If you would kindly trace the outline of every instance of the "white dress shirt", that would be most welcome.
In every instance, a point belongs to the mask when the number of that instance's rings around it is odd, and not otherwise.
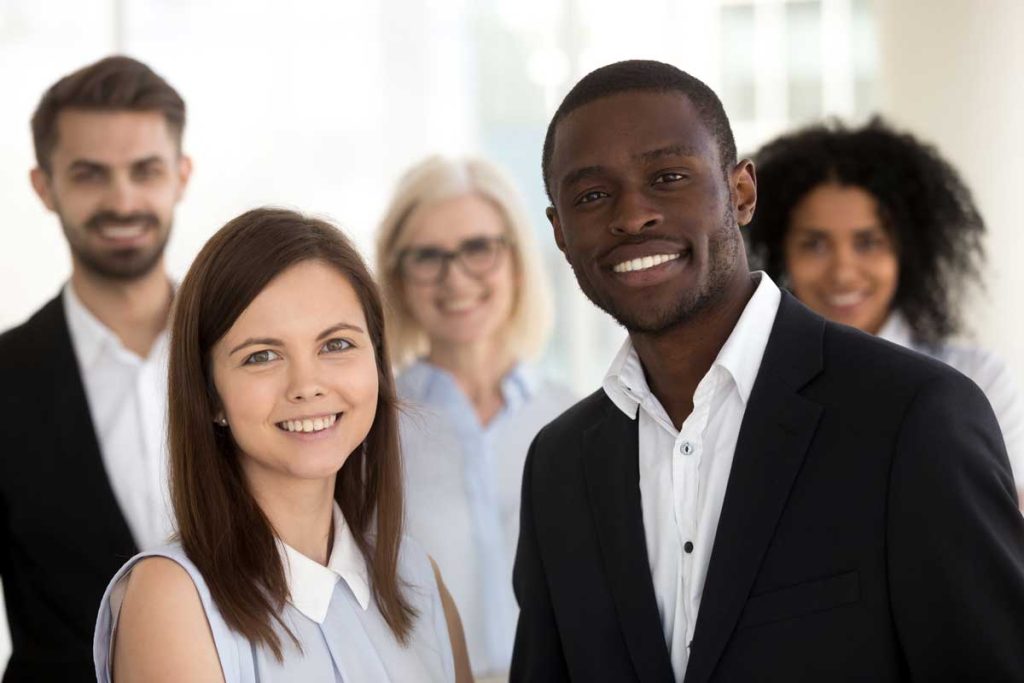
[[[105,469],[116,499],[139,549],[149,549],[165,543],[173,528],[173,515],[169,501],[166,447],[167,373],[168,334],[166,330],[160,334],[146,359],[125,348],[116,335],[84,307],[70,282],[63,289],[64,310]]]
[[[759,272],[760,282],[708,373],[700,380],[693,397],[693,410],[677,431],[666,411],[650,389],[636,351],[628,338],[604,378],[603,389],[614,404],[632,419],[639,419],[639,473],[643,524],[656,601],[676,681],[684,678],[706,577],[738,437],[747,404],[781,300],[780,291],[767,275]]]
[[[887,320],[877,335],[883,339],[930,356],[951,366],[971,379],[983,390],[993,409],[1002,432],[1009,459],[1018,488],[1024,488],[1024,398],[1009,369],[1000,358],[985,349],[948,343],[931,346],[918,344],[913,341],[912,330],[902,315],[894,313]]]

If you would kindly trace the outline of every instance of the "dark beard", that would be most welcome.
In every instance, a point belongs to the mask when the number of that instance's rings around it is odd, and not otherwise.
[[[159,262],[166,248],[170,230],[163,231],[163,237],[155,245],[143,249],[135,248],[128,248],[105,253],[97,253],[84,246],[84,241],[76,237],[84,231],[97,230],[106,223],[121,223],[140,222],[146,224],[148,229],[160,231],[160,221],[154,214],[142,212],[121,216],[108,212],[101,212],[92,216],[82,228],[72,227],[60,216],[63,229],[72,253],[85,269],[96,275],[108,280],[121,281],[131,281],[139,279],[149,274]]]
[[[629,332],[656,335],[674,329],[691,321],[716,304],[722,298],[734,274],[740,250],[744,248],[731,205],[727,206],[721,225],[712,236],[709,245],[710,262],[707,280],[696,290],[680,293],[679,298],[660,309],[640,311],[619,305],[609,296],[600,296],[574,264],[570,263],[581,289],[590,301],[613,318]]]

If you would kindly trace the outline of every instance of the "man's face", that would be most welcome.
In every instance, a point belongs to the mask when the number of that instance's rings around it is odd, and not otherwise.
[[[752,214],[755,192],[752,164],[742,162],[726,177],[722,170],[716,141],[683,94],[639,91],[611,95],[578,108],[558,124],[550,168],[551,190],[555,205],[549,212],[557,244],[571,265],[583,292],[631,332],[657,333],[673,328],[714,304],[738,277],[747,277],[746,257],[736,221],[746,224]]]
[[[160,262],[172,225],[174,208],[184,191],[191,169],[190,160],[181,154],[164,116],[158,112],[64,110],[57,118],[57,144],[50,158],[50,173],[36,167],[31,174],[33,186],[47,207],[58,215],[76,264],[95,275],[114,280],[133,280],[146,275]]]

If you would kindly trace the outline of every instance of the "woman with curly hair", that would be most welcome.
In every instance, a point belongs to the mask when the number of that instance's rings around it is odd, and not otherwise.
[[[984,258],[982,240],[986,228],[969,190],[953,167],[932,147],[876,118],[862,128],[850,129],[837,122],[807,128],[772,140],[755,154],[758,182],[758,206],[749,233],[752,258],[810,308],[821,315],[942,360],[970,377],[985,391],[998,418],[1019,488],[1024,480],[1024,405],[1009,371],[999,359],[984,349],[951,344],[949,339],[963,330],[962,305],[969,285],[981,285],[980,268]]]

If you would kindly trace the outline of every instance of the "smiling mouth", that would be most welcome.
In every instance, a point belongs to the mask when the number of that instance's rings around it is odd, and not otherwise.
[[[462,313],[473,309],[478,306],[478,301],[474,299],[464,299],[462,300],[451,300],[443,301],[439,304],[439,308],[446,313]]]
[[[342,413],[338,413],[292,420],[287,420],[276,423],[276,426],[283,431],[292,432],[313,433],[328,429],[334,425],[337,420],[341,417]]]
[[[855,306],[868,298],[867,294],[863,292],[851,292],[849,293],[830,295],[825,297],[826,303],[830,306],[839,308]]]
[[[662,264],[678,259],[680,255],[677,253],[672,254],[660,254],[635,258],[617,264],[613,266],[612,270],[617,273],[623,273],[647,270]]]
[[[98,231],[101,237],[112,240],[125,240],[137,238],[145,233],[148,229],[148,225],[141,223],[133,223],[135,224],[107,225],[99,228]]]

